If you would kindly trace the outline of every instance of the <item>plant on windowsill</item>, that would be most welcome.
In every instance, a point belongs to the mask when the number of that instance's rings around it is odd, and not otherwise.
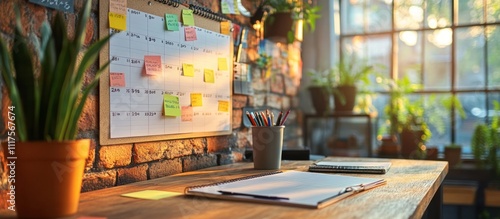
[[[333,87],[334,83],[332,75],[332,71],[325,70],[321,71],[316,70],[312,69],[307,72],[307,73],[311,80],[311,84],[309,85],[308,89],[310,93],[313,106],[317,115],[324,115],[328,114],[331,110],[330,101],[333,91]]]
[[[109,36],[99,40],[82,51],[86,33],[86,25],[90,15],[92,1],[87,1],[79,17],[79,22],[75,28],[74,39],[68,38],[65,22],[62,13],[57,13],[51,26],[45,21],[40,30],[41,38],[40,42],[36,37],[25,37],[23,31],[20,12],[16,7],[16,24],[13,42],[13,47],[10,52],[4,40],[0,39],[0,70],[12,104],[9,108],[9,119],[15,122],[15,132],[9,133],[8,142],[4,142],[2,146],[5,154],[17,157],[15,185],[16,198],[15,209],[18,217],[54,218],[74,214],[77,210],[85,162],[89,152],[90,139],[76,139],[79,119],[88,95],[97,86],[100,73],[107,68],[108,63],[99,69],[95,77],[88,85],[84,86],[86,70],[94,64],[99,55],[100,51],[109,40]],[[34,39],[30,44],[29,39]]]
[[[487,164],[491,169],[493,178],[491,182],[489,182],[488,187],[484,190],[485,198],[485,206],[499,206],[500,204],[498,198],[500,195],[500,172],[498,152],[500,147],[500,101],[494,101],[494,110],[495,114],[490,124],[489,129],[490,138],[488,151],[487,158]]]
[[[273,38],[285,38],[288,43],[292,43],[297,39],[301,40],[302,36],[302,30],[307,31],[315,31],[316,21],[319,17],[320,6],[313,6],[301,0],[265,0],[262,4],[263,7],[267,7],[270,12],[264,20],[264,38],[268,39]]]

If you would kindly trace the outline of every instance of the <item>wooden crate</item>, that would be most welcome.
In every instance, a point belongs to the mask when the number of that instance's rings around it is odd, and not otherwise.
[[[485,196],[485,206],[490,207],[500,207],[500,190],[498,189],[487,188],[484,190]]]
[[[466,185],[443,185],[443,204],[454,205],[475,205],[475,201],[477,188],[476,186]]]

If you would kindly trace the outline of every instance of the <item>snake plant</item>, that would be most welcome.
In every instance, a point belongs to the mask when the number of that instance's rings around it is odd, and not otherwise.
[[[83,43],[85,39],[87,22],[91,12],[91,2],[87,0],[75,29],[75,38],[68,38],[66,26],[62,13],[58,13],[50,26],[46,21],[42,26],[40,32],[40,39],[24,36],[20,13],[16,8],[16,22],[13,41],[13,47],[9,50],[6,42],[0,38],[0,70],[12,102],[11,109],[15,116],[15,130],[19,141],[55,141],[72,140],[76,138],[78,127],[78,121],[88,96],[98,83],[99,75],[106,69],[109,63],[107,63],[97,70],[95,77],[87,86],[83,86],[86,70],[94,64],[99,55],[100,51],[109,40],[110,36],[103,38],[84,48]]]

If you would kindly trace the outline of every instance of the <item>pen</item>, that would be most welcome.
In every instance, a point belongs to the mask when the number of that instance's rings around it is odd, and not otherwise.
[[[274,196],[258,195],[254,194],[240,193],[236,192],[226,191],[219,190],[218,192],[222,194],[223,195],[232,195],[249,196],[255,198],[269,199],[276,200],[289,200],[289,198],[285,197]]]
[[[290,111],[290,108],[285,114],[283,117],[282,121],[280,125],[284,125],[284,123],[285,123]]]

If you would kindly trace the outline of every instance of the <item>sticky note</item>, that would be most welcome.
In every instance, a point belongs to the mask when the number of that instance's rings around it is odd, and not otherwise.
[[[125,77],[124,73],[120,73],[112,72],[110,74],[110,87],[125,87]]]
[[[233,6],[235,15],[236,14],[240,14],[240,12],[238,6],[238,0],[233,0]]]
[[[189,9],[182,9],[182,17],[183,25],[188,26],[193,26],[195,25],[194,20],[193,11]]]
[[[181,121],[184,122],[189,122],[193,121],[193,110],[192,106],[182,106],[182,110]]]
[[[204,69],[204,79],[206,83],[215,83],[214,72],[212,69]]]
[[[145,55],[144,57],[145,73],[148,75],[160,75],[163,73],[162,70],[162,65],[161,56],[155,55]]]
[[[230,8],[228,2],[227,2],[223,0],[221,2],[221,10],[223,14],[230,14],[231,12],[230,13]]]
[[[166,13],[165,16],[165,21],[166,29],[172,31],[179,31],[179,24],[177,15],[173,14],[170,14]]]
[[[167,116],[180,116],[181,114],[181,112],[179,102],[179,98],[180,97],[167,94],[164,94],[163,99],[164,111],[164,115]]]
[[[193,41],[197,40],[196,29],[193,27],[186,27],[184,28],[185,36],[185,41]]]
[[[146,190],[142,191],[123,194],[120,196],[135,198],[153,200],[157,200],[165,198],[173,197],[182,195],[182,193],[174,192],[163,191],[155,190]]]
[[[109,27],[118,30],[126,30],[126,15],[116,13],[112,12],[109,12],[108,17],[109,15]]]
[[[195,107],[196,106],[200,106],[204,105],[202,103],[202,94],[200,93],[192,93],[190,94],[191,98],[191,106]]]
[[[192,64],[183,63],[183,75],[186,76],[190,77],[194,77],[194,65]]]
[[[227,101],[223,101],[219,100],[218,103],[218,111],[223,112],[228,112],[229,108],[228,110],[229,106],[229,102]]]
[[[218,70],[228,70],[227,62],[226,58],[218,58]]]
[[[222,21],[220,24],[220,30],[221,34],[229,35],[230,33],[230,22],[228,21]]]
[[[127,0],[110,0],[109,3],[109,12],[111,12],[119,14],[126,15],[127,13]]]

